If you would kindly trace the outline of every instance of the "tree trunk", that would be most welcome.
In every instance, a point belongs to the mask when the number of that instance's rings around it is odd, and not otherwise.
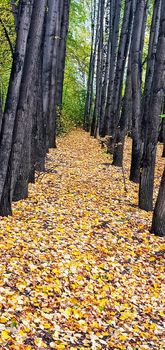
[[[97,62],[96,81],[96,93],[94,110],[93,114],[93,118],[91,128],[91,136],[97,137],[98,126],[100,115],[101,100],[102,84],[102,76],[103,56],[103,48],[104,28],[104,16],[105,4],[105,0],[102,0],[100,3],[100,16],[99,35],[99,39],[97,57]]]
[[[109,80],[110,61],[111,59],[111,44],[112,26],[112,10],[111,5],[112,7],[112,1],[110,1],[109,8],[109,16],[108,21],[109,19],[108,32],[108,36],[107,51],[106,56],[105,73],[102,90],[101,103],[100,116],[99,131],[99,135],[102,137],[104,137],[106,133],[105,126],[105,114],[107,99],[108,90]]]
[[[117,1],[112,0],[112,8],[111,6],[112,12],[112,34],[111,55],[110,65],[109,76],[109,83],[107,96],[107,100],[105,112],[105,133],[109,135],[111,135],[111,122],[112,122],[110,118],[111,114],[112,95],[114,84],[115,72],[117,55],[118,45],[118,40],[120,24],[121,4],[121,0],[117,0]]]
[[[63,14],[62,18],[61,31],[59,46],[59,55],[57,69],[57,75],[56,94],[56,107],[55,105],[56,111],[56,118],[60,117],[61,112],[62,108],[62,97],[63,93],[64,73],[65,68],[66,50],[66,46],[67,38],[69,23],[70,0],[64,0]],[[55,138],[56,136],[56,130],[55,132]],[[56,139],[55,142],[56,144]]]
[[[144,143],[145,137],[146,128],[147,120],[145,120],[145,119],[148,113],[150,95],[154,71],[155,60],[157,45],[159,32],[160,18],[160,10],[161,0],[155,0],[155,4],[154,4],[152,20],[150,33],[149,48],[148,50],[147,65],[146,73],[144,90],[143,101],[143,109],[142,130],[142,139]]]
[[[34,68],[37,63],[42,37],[43,26],[47,1],[45,0],[42,1],[38,0],[34,0],[34,4],[32,13],[32,17],[29,31],[29,35],[27,44],[27,48],[23,70],[20,92],[19,100],[14,128],[12,137],[12,141],[10,145],[10,158],[6,174],[6,179],[5,186],[3,186],[1,201],[0,206],[0,215],[7,215],[11,214],[11,203],[12,199],[20,163],[22,148],[26,126],[26,119],[28,108],[28,100],[32,84]]]
[[[19,25],[17,33],[16,45],[9,84],[9,85],[2,123],[0,138],[0,164],[2,165],[0,169],[0,200],[4,188],[7,170],[11,151],[12,143],[12,138],[15,120],[16,113],[19,99],[21,82],[24,65],[25,55],[26,51],[27,41],[31,17],[32,7],[32,1],[28,1],[26,5],[25,5],[24,1],[21,1],[20,6],[21,7],[19,21]]]
[[[96,40],[95,36],[96,16],[96,0],[91,1],[91,46],[90,59],[88,76],[87,87],[86,98],[85,103],[84,118],[83,127],[85,131],[89,132],[90,126],[90,120],[92,103],[93,93],[93,82],[94,76],[95,62],[96,52],[95,48]],[[92,14],[92,10],[93,12],[93,17]]]
[[[117,128],[116,144],[114,149],[113,158],[113,165],[120,167],[122,167],[123,163],[123,157],[125,138],[127,133],[129,120],[132,120],[132,89],[131,68],[131,58],[129,54],[129,57],[126,84],[124,97],[122,109],[121,116],[118,129]]]
[[[147,121],[147,129],[145,142],[144,146],[143,161],[142,165],[143,165],[141,176],[140,186],[139,193],[139,207],[144,210],[148,211],[152,210],[153,206],[153,198],[154,176],[155,164],[157,143],[158,139],[160,122],[160,118],[162,101],[164,95],[165,89],[165,2],[162,0],[160,23],[159,35],[156,55],[154,72],[151,91],[149,103],[149,107],[147,115],[145,118]]]
[[[57,0],[58,5],[58,9],[56,21],[55,40],[53,52],[52,68],[51,77],[50,93],[49,108],[49,116],[47,134],[47,148],[52,148],[56,147],[56,141],[55,143],[56,137],[56,93],[57,77],[57,73],[59,54],[59,48],[61,37],[60,38],[61,33],[62,17],[64,2],[64,0],[61,1]]]
[[[131,4],[132,0],[126,0],[125,3],[124,13],[121,31],[117,59],[116,69],[115,73],[114,86],[112,96],[111,116],[110,119],[112,120],[111,125],[111,151],[113,154],[114,150],[115,140],[117,128],[120,117],[121,108],[122,94],[123,81],[126,61],[128,56],[129,43],[131,34],[131,20],[130,16],[131,8]]]
[[[165,167],[163,173],[161,182],[158,196],[155,207],[153,215],[152,225],[151,232],[158,236],[165,236]]]
[[[135,14],[134,26],[133,30],[131,48],[131,69],[132,75],[131,73],[132,79],[132,117],[133,115],[132,124],[132,140],[133,138],[132,147],[132,156],[131,163],[130,180],[138,184],[139,180],[140,173],[141,153],[142,149],[141,148],[141,117],[142,113],[141,106],[141,64],[140,60],[141,54],[141,40],[143,24],[145,4],[145,0],[138,0],[137,3]]]
[[[46,19],[45,30],[44,44],[43,63],[43,108],[44,118],[46,121],[48,129],[48,136],[47,136],[49,139],[49,117],[50,119],[49,113],[50,93],[51,91],[50,86],[51,82],[52,70],[52,66],[53,52],[56,41],[60,39],[56,37],[60,37],[60,34],[56,32],[57,20],[57,19],[59,15],[59,1],[49,0],[48,1],[48,11]],[[47,142],[48,144],[48,139]]]

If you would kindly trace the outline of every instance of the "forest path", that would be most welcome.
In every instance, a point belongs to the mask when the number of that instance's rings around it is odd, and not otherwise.
[[[151,222],[151,214],[140,211],[137,207],[137,186],[128,181],[129,147],[126,153],[125,167],[127,192],[124,191],[122,171],[110,165],[111,159],[100,146],[98,142],[81,130],[76,130],[58,140],[58,149],[49,151],[47,165],[47,172],[39,176],[36,184],[30,186],[29,199],[13,204],[13,217],[3,218],[0,222],[0,349],[85,349],[156,349],[164,350],[163,335],[163,240],[148,233]],[[160,159],[156,177],[158,183],[164,160]]]

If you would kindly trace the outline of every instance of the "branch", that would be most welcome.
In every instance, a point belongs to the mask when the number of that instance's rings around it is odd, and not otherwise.
[[[12,55],[13,56],[14,56],[14,52],[12,44],[7,30],[1,18],[0,17],[0,22],[4,31],[5,35],[6,38],[9,44]]]

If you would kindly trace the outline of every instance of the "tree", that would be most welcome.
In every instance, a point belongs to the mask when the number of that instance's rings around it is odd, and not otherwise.
[[[4,159],[3,165],[1,169],[0,188],[1,201],[0,204],[0,215],[7,215],[11,214],[11,204],[18,173],[23,142],[25,130],[27,123],[26,119],[28,111],[28,99],[32,83],[34,69],[37,63],[41,42],[46,6],[46,0],[42,0],[42,5],[39,0],[34,0],[32,15],[29,32],[26,54],[24,59],[24,63],[22,71],[22,77],[19,76],[19,83],[16,90],[16,86],[13,87],[13,80],[11,76],[8,98],[7,99],[5,115],[6,113],[9,118],[4,118],[4,122],[1,133],[2,137],[0,146],[1,150],[1,160]],[[14,118],[10,118],[13,116],[13,108],[12,104],[13,100],[13,95],[17,90],[17,97],[16,102],[14,105]],[[24,45],[22,45],[22,37],[20,32],[21,50]],[[13,67],[13,74],[15,74],[15,64]],[[16,61],[17,65],[21,62],[17,59]],[[19,59],[23,58],[19,54]],[[28,18],[28,24],[29,22],[29,16]],[[10,114],[12,110],[11,117]]]
[[[97,137],[98,125],[99,121],[101,104],[102,86],[102,79],[103,59],[103,50],[104,30],[104,18],[105,4],[105,0],[103,0],[98,2],[98,15],[100,19],[99,23],[98,40],[97,60],[96,73],[96,94],[95,98],[93,115],[92,119],[91,128],[91,136]]]
[[[159,191],[155,207],[153,215],[152,225],[151,232],[154,233],[159,236],[165,236],[165,167],[163,173]]]
[[[132,90],[132,140],[133,138],[132,147],[132,154],[130,176],[130,180],[136,183],[139,182],[141,155],[142,150],[141,145],[141,129],[142,111],[141,100],[142,96],[141,85],[141,41],[143,40],[142,36],[144,35],[143,28],[143,23],[145,16],[145,0],[137,0],[134,23],[131,46],[131,68]]]
[[[162,102],[164,96],[165,86],[165,3],[163,0],[161,6],[160,24],[159,35],[156,54],[154,71],[148,110],[146,117],[144,117],[147,122],[146,132],[143,157],[141,179],[140,178],[139,201],[139,207],[144,210],[149,211],[153,209],[153,199],[154,177],[155,163],[156,157],[156,153],[159,131],[161,110]]]
[[[112,120],[111,125],[111,151],[114,152],[114,148],[116,136],[117,128],[120,118],[121,107],[122,97],[122,91],[123,83],[125,68],[126,61],[128,57],[128,53],[131,34],[131,27],[132,23],[131,16],[131,2],[130,0],[126,0],[125,2],[124,13],[122,23],[122,25],[118,50],[116,68],[115,73],[114,86],[112,94],[112,100],[111,115],[110,119]]]

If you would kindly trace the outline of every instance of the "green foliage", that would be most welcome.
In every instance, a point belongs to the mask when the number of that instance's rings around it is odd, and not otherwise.
[[[0,25],[0,84],[1,92],[3,92],[5,98],[5,96],[7,91],[10,74],[12,62],[12,56],[9,44],[7,40],[1,22]],[[10,38],[10,40],[14,47],[15,39],[15,33],[14,18],[12,12],[11,5],[9,0],[0,0],[0,17],[7,31]]]
[[[71,2],[70,19],[70,23],[67,44],[66,66],[65,69],[64,90],[63,97],[63,109],[62,122],[64,130],[66,130],[72,126],[78,126],[82,125],[83,121],[84,106],[85,102],[86,86],[88,70],[90,53],[90,32],[88,20],[89,16],[89,1],[85,0],[72,0]]]

